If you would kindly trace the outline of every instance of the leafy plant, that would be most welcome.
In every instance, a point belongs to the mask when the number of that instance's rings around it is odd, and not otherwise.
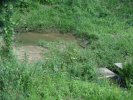
[[[14,28],[13,30],[14,23],[11,16],[12,16],[13,5],[10,3],[9,4],[5,4],[5,7],[3,9],[4,19],[3,20],[4,30],[2,35],[4,43],[3,47],[2,48],[2,56],[5,57],[9,58],[12,57],[12,48],[13,40],[14,32]]]

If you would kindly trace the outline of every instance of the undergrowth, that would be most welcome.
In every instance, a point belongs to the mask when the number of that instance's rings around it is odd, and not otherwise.
[[[21,63],[16,62],[16,60],[11,61],[13,62],[9,62],[5,61],[1,62],[0,79],[0,93],[1,91],[0,98],[2,100],[12,100],[16,99],[23,100],[42,100],[40,99],[49,100],[58,100],[62,99],[66,100],[70,99],[71,100],[77,100],[81,99],[85,100],[92,99],[101,100],[101,99],[105,100],[109,99],[110,100],[122,100],[120,99],[132,100],[132,90],[121,89],[113,85],[110,86],[108,82],[102,80],[98,80],[94,82],[84,81],[80,79],[81,76],[75,76],[79,78],[75,78],[73,73],[68,72],[70,71],[64,70],[65,71],[54,70],[50,67],[60,67],[59,65],[57,66],[58,62],[57,64],[52,62],[49,64],[54,64],[51,66],[46,62],[39,62],[35,64],[29,64],[25,62]],[[88,74],[86,75],[90,75],[92,74]],[[68,70],[70,69],[69,67]]]
[[[49,51],[48,53],[44,55],[44,59],[34,64],[30,64],[26,62],[20,62],[16,60],[8,61],[2,61],[0,58],[0,99],[3,100],[43,100],[41,99],[48,100],[86,100],[90,99],[99,100],[132,100],[133,91],[132,88],[132,64],[127,64],[132,61],[133,55],[132,45],[133,37],[132,33],[133,31],[133,22],[132,18],[133,12],[132,7],[131,9],[132,0],[67,0],[34,0],[34,2],[30,0],[19,0],[16,5],[14,10],[13,19],[16,23],[15,30],[16,32],[31,31],[38,31],[53,30],[57,29],[62,33],[70,32],[88,42],[86,48],[81,48],[75,43],[71,44],[71,43],[66,44],[62,43],[50,43],[43,41],[38,44],[43,47],[48,47]],[[109,82],[103,82],[103,80],[99,80],[95,70],[100,67],[109,67],[111,70],[116,62],[127,63],[123,70],[120,74],[126,81],[130,88],[126,89],[120,88],[117,86],[113,85]]]

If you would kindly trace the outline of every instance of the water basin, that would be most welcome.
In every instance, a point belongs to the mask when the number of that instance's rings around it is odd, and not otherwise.
[[[15,39],[17,42],[17,43],[21,43],[25,45],[35,45],[38,41],[42,40],[50,42],[59,41],[67,41],[67,42],[71,41],[69,42],[76,41],[76,37],[69,33],[64,34],[58,33],[40,33],[30,32],[26,32],[28,33],[24,33],[16,34]]]

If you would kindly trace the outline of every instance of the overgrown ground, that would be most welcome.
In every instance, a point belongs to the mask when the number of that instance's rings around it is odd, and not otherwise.
[[[99,100],[132,100],[133,94],[133,90],[131,87],[130,89],[120,88],[118,85],[114,84],[108,80],[98,80],[96,72],[96,68],[101,67],[107,67],[113,70],[114,63],[118,62],[127,63],[131,63],[133,56],[133,43],[132,45],[133,37],[132,33],[133,31],[133,11],[132,6],[133,2],[130,0],[82,0],[65,0],[62,2],[48,2],[43,4],[38,2],[32,2],[29,0],[26,4],[21,6],[21,8],[19,3],[15,8],[13,18],[16,24],[15,28],[16,32],[31,31],[35,31],[58,30],[62,33],[70,32],[79,37],[84,39],[88,41],[88,46],[85,48],[80,48],[74,43],[64,43],[65,49],[63,50],[58,49],[60,42],[51,43],[44,41],[38,44],[43,47],[48,47],[49,51],[42,60],[34,64],[29,63],[25,61],[26,62],[21,63],[14,59],[11,61],[1,61],[0,79],[0,95],[3,100],[12,100],[16,99],[19,100],[23,99],[36,100],[75,100],[86,100],[90,99]],[[132,68],[129,74],[130,78],[129,80],[133,81]]]

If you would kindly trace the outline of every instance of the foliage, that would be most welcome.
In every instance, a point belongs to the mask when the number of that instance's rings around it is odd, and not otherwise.
[[[51,45],[51,43],[49,48],[51,49],[49,53],[48,54],[47,53],[48,57],[46,61],[46,66],[48,66],[55,72],[65,71],[66,72],[71,76],[69,77],[78,78],[82,80],[86,80],[87,81],[92,80],[96,78],[96,71],[95,73],[96,66],[92,57],[91,53],[88,52],[90,51],[83,50],[75,46],[76,45],[71,43],[71,45],[66,44],[66,45],[62,43],[60,44],[61,43],[57,44],[57,46],[55,46],[56,44]],[[61,48],[60,50],[56,48]]]
[[[2,48],[2,57],[9,57],[9,59],[12,55],[12,46],[13,42],[14,28],[13,30],[14,23],[11,16],[12,16],[13,5],[11,4],[5,4],[4,8],[3,9],[3,15],[4,15],[2,23],[3,23],[3,28],[2,26],[3,30],[3,34],[2,35],[4,44]]]
[[[6,19],[2,22],[1,26],[5,25],[4,35],[3,35],[6,45],[6,49],[10,50],[12,49],[13,23],[14,20],[16,24],[15,27],[15,31],[19,32],[28,31],[46,30],[53,29],[58,29],[62,33],[71,32],[89,42],[86,48],[81,48],[75,43],[70,43],[66,44],[63,42],[54,42],[49,43],[45,41],[40,41],[39,45],[43,47],[47,47],[49,51],[45,56],[43,60],[33,64],[30,64],[26,62],[20,62],[13,59],[9,60],[5,59],[1,61],[0,58],[0,99],[12,100],[19,99],[39,100],[40,99],[53,100],[68,99],[73,100],[82,99],[86,100],[90,99],[95,100],[99,99],[108,100],[122,100],[120,99],[132,100],[132,84],[132,64],[127,64],[124,68],[120,73],[120,74],[125,80],[128,87],[131,87],[130,90],[122,89],[113,85],[109,82],[110,83],[103,83],[102,80],[98,80],[96,73],[96,68],[101,67],[107,67],[111,69],[113,68],[113,64],[117,62],[125,62],[132,61],[133,55],[132,45],[133,38],[132,31],[133,33],[132,22],[132,6],[131,8],[132,1],[130,0],[127,1],[123,0],[33,0],[18,0],[15,6],[14,11],[12,18],[10,18],[9,14],[10,12],[8,8],[6,13],[4,15]],[[0,15],[1,20],[3,16],[3,15]]]
[[[118,72],[119,70],[119,75],[123,80],[125,83],[126,87],[130,89],[133,85],[133,64],[131,63],[126,63],[123,67],[123,69],[119,69]]]
[[[0,62],[1,64],[0,69],[1,67],[0,74],[0,90],[1,94],[0,95],[0,99],[12,100],[17,99],[26,99],[30,100],[43,99],[53,99],[51,100],[58,99],[66,99],[64,100],[71,99],[85,99],[83,100],[93,99],[95,100],[100,99],[107,100],[105,99],[114,100],[119,100],[123,99],[130,100],[132,97],[132,93],[133,92],[120,89],[114,86],[110,86],[108,83],[104,82],[102,84],[100,83],[87,82],[79,80],[80,79],[74,79],[70,77],[69,76],[69,72],[67,75],[66,71],[62,72],[54,72],[49,70],[51,70],[49,66],[45,65],[45,62],[39,62],[35,64],[21,63],[16,62],[16,60],[12,60],[11,62],[4,61]]]
[[[59,4],[57,3],[62,2],[66,0],[36,0],[43,4],[52,4],[50,5],[55,4]]]

